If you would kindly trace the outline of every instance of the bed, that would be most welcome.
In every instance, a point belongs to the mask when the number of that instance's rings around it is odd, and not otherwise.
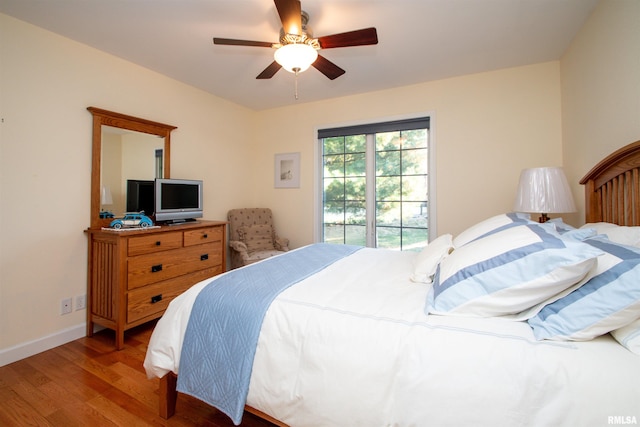
[[[511,425],[534,426],[632,424],[640,419],[640,252],[638,170],[640,164],[640,140],[617,151],[595,166],[581,181],[585,186],[587,224],[577,230],[557,219],[541,226],[521,214],[507,213],[483,220],[456,236],[441,235],[419,254],[366,248],[348,248],[341,254],[329,245],[311,245],[232,272],[199,283],[174,300],[154,330],[144,363],[148,377],[160,377],[160,415],[168,419],[174,412],[178,389],[220,408],[238,425],[245,409],[280,426],[332,426]],[[264,309],[247,302],[256,288],[250,277],[267,282],[287,283],[273,295],[262,294]],[[225,301],[221,288],[231,288],[241,307],[227,308]],[[257,325],[257,332],[246,333],[238,318],[264,311],[246,322]],[[239,356],[229,349],[245,341],[250,345]],[[304,258],[316,260],[308,266],[302,266]],[[214,302],[203,299],[210,292]],[[220,376],[227,384],[217,385]],[[234,314],[225,318],[226,309]]]

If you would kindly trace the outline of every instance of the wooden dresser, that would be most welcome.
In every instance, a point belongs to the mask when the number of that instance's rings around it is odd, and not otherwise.
[[[171,300],[199,281],[224,272],[226,268],[226,221],[199,221],[198,222],[157,228],[116,231],[99,229],[88,229],[89,242],[87,312],[87,336],[92,336],[96,324],[115,330],[116,335],[116,349],[122,349],[124,344],[124,332],[128,329],[162,316]]]

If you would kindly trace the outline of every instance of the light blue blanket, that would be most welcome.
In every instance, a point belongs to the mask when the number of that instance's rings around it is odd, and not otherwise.
[[[228,273],[215,279],[203,288],[195,301],[185,334],[180,361],[177,390],[195,397],[217,408],[229,416],[236,425],[240,423],[246,402],[255,352],[264,316],[269,306],[279,293],[296,283],[360,249],[362,247],[321,243],[308,246]]]

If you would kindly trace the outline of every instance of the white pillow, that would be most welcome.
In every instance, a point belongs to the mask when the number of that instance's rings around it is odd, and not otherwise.
[[[598,258],[596,267],[586,282],[569,294],[546,306],[535,316],[528,320],[537,339],[585,341],[623,327],[637,319],[640,312],[640,249],[630,246],[615,243],[602,236],[597,236],[584,242],[603,252]]]
[[[613,242],[625,245],[640,247],[640,226],[620,226],[616,224],[603,222],[597,223],[588,223],[580,228],[594,228],[598,234],[604,234]]]
[[[597,258],[596,261],[592,267],[582,280],[579,281],[548,299],[537,304],[517,314],[506,316],[509,320],[520,321],[529,319],[536,315],[546,306],[566,296],[587,282],[595,273],[597,269]],[[562,235],[562,239],[577,241],[584,241],[585,239],[595,237],[595,230],[591,229],[573,229],[566,232],[567,228],[562,231],[558,230],[557,224],[554,224],[556,230]],[[547,224],[552,223],[549,220]]]
[[[489,233],[498,231],[502,229],[524,224],[531,222],[529,214],[519,213],[508,213],[504,214],[500,214],[482,221],[466,229],[455,238],[453,242],[456,249],[472,241]]]
[[[618,329],[611,331],[611,335],[621,344],[632,352],[636,354],[640,355],[640,318],[630,324]]]
[[[437,314],[455,314],[485,317],[514,315],[522,312],[546,300],[579,282],[595,264],[596,258],[603,251],[574,239],[564,239],[555,230],[554,225],[532,223],[508,228],[488,235],[458,248],[441,262],[434,279],[434,284],[428,295],[425,312]]]
[[[412,274],[410,280],[414,282],[431,284],[437,267],[444,258],[452,252],[453,248],[453,238],[451,234],[445,234],[440,236],[428,244],[416,257],[414,263],[414,269]]]

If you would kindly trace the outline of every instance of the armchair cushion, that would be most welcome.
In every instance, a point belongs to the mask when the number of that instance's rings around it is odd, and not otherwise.
[[[269,224],[255,224],[250,226],[243,226],[238,229],[238,233],[241,241],[246,245],[249,252],[268,250],[275,250],[273,227]]]

